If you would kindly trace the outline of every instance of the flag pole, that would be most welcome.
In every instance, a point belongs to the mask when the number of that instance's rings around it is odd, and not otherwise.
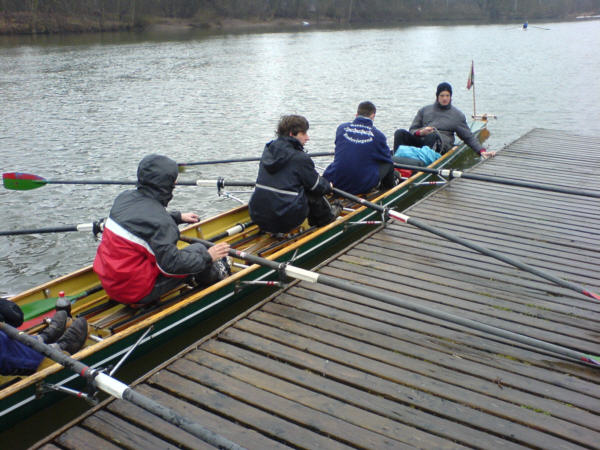
[[[473,117],[475,117],[477,116],[476,111],[476,98],[475,89],[475,85],[474,83],[472,87],[473,89]]]

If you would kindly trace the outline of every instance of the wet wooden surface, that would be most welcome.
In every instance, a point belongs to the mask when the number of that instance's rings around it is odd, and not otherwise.
[[[600,368],[592,368],[566,358],[411,311],[329,287],[300,282],[275,295],[140,380],[135,389],[242,446],[259,449],[284,447],[317,448],[598,448],[600,441]],[[600,354],[600,302],[405,224],[390,223],[319,267],[319,272],[393,294],[399,298],[594,355]],[[600,212],[598,199],[458,179],[406,211],[409,215],[599,293],[600,289]],[[502,150],[496,158],[471,169],[473,173],[600,191],[600,139],[536,129]],[[120,401],[106,402],[38,445],[44,448],[210,448],[207,444],[139,408]]]

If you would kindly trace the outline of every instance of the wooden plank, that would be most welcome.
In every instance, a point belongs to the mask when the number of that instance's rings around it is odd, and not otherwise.
[[[269,438],[253,430],[231,420],[227,415],[221,416],[205,409],[200,405],[186,401],[186,398],[178,398],[155,388],[146,383],[135,388],[141,393],[166,406],[170,407],[184,415],[193,421],[248,449],[279,449],[290,448],[283,443]]]
[[[256,335],[256,331],[267,332],[265,328],[244,319],[236,325],[252,327],[253,333],[231,328],[222,333],[219,337],[229,342],[249,346],[263,353],[304,367],[310,370],[316,370],[345,383],[366,388],[402,403],[409,404],[431,413],[456,420],[491,433],[497,433],[524,445],[536,445],[547,448],[565,445],[565,441],[511,421],[513,414],[520,421],[527,423],[532,420],[532,412],[498,402],[479,402],[479,397],[475,394],[459,387],[451,386],[421,377],[395,367],[336,348],[307,340],[303,338],[276,330],[267,330],[271,338],[281,333],[281,341],[277,342]],[[510,410],[509,415],[504,407]]]
[[[368,359],[369,363],[356,367],[378,376],[384,373],[393,373],[403,384],[412,385],[406,380],[415,379],[419,380],[411,387],[451,400],[469,405],[477,409],[494,414],[501,410],[500,417],[507,417],[531,427],[551,433],[569,441],[578,442],[582,445],[592,445],[600,439],[600,434],[591,430],[551,416],[536,406],[526,404],[518,400],[513,404],[503,403],[500,395],[492,394],[493,398],[489,398],[494,381],[482,381],[440,366],[436,367],[422,363],[414,356],[407,357],[400,354],[412,351],[409,345],[391,351],[378,346],[344,337],[318,329],[312,328],[309,339],[295,332],[306,330],[304,326],[295,325],[292,321],[282,321],[285,331],[261,323],[256,325],[252,321],[244,320],[238,326],[246,325],[244,329],[278,342],[287,339],[295,344],[310,346],[310,351],[323,357],[330,357],[330,347],[342,347],[353,355],[343,352],[343,359],[337,359],[341,363],[347,363],[350,359],[357,364]],[[470,380],[468,392],[461,387]],[[496,408],[488,408],[487,404],[492,401]],[[499,392],[502,387],[495,385],[494,389]],[[388,366],[395,366],[396,369],[388,370]],[[475,391],[480,391],[484,395],[478,395]],[[552,391],[548,385],[547,391]],[[529,410],[523,414],[523,409]]]
[[[578,270],[572,266],[561,264],[560,253],[552,255],[551,253],[544,254],[539,252],[535,253],[529,253],[523,250],[523,247],[527,247],[527,244],[520,245],[514,245],[508,240],[502,239],[498,236],[492,236],[493,233],[486,233],[474,234],[472,228],[454,228],[448,224],[430,223],[431,225],[481,246],[498,252],[513,259],[518,259],[527,264],[535,267],[541,270],[554,271],[555,276],[561,277],[577,283],[584,283],[591,278],[591,272],[582,267]],[[431,242],[445,241],[445,239],[420,230],[418,234]],[[410,226],[405,224],[399,226],[395,225],[390,225],[389,229],[401,231],[406,228],[410,228]],[[488,255],[488,261],[497,264],[501,261]],[[468,248],[459,244],[452,243],[453,249],[459,246],[466,250]],[[474,253],[479,253],[474,250],[468,250]]]
[[[421,291],[417,294],[422,301],[422,305],[452,314],[459,314],[463,317],[517,333],[523,332],[521,324],[504,318],[504,312],[490,307],[488,311],[475,311],[457,299],[453,299],[440,292]],[[559,345],[571,347],[587,353],[600,354],[600,343],[594,339],[594,333],[587,331],[582,337],[583,339],[553,332],[551,328],[545,329],[529,327],[528,336],[553,343]],[[360,272],[356,269],[351,272],[346,269],[342,270],[329,267],[324,267],[322,273],[344,280],[351,281],[390,293],[406,295],[407,288],[400,286],[394,281],[389,281],[379,278],[375,278],[375,271],[366,271]]]
[[[315,448],[319,447],[334,448],[349,448],[349,446],[337,441],[331,440],[324,436],[287,421],[266,411],[248,405],[241,401],[231,398],[226,395],[186,379],[167,371],[161,371],[151,377],[148,381],[151,385],[169,393],[200,405],[214,412],[218,412],[243,425],[257,430],[263,434],[286,444],[304,448]]]
[[[187,359],[181,359],[170,366],[169,370],[181,376],[240,401],[258,408],[267,409],[270,413],[278,416],[285,420],[299,425],[307,429],[315,431],[350,446],[355,445],[362,448],[396,448],[400,447],[409,448],[398,441],[340,419],[334,415],[321,412],[288,398],[280,391],[274,393],[256,387],[257,379],[253,379],[248,382],[243,382],[226,374],[216,372],[207,367],[203,367]],[[356,418],[361,417],[358,413]]]
[[[329,266],[344,270],[348,267],[359,266],[367,270],[375,270],[383,277],[392,277],[400,285],[404,287],[403,293],[410,294],[409,289],[420,291],[430,288],[432,283],[440,286],[446,296],[451,296],[472,304],[471,310],[477,307],[479,311],[489,310],[489,307],[505,312],[502,316],[509,317],[513,320],[544,328],[549,327],[555,330],[560,326],[560,333],[579,337],[584,330],[596,331],[598,322],[593,321],[582,312],[578,317],[552,311],[547,308],[542,308],[530,301],[511,298],[491,289],[483,295],[477,286],[465,281],[442,275],[438,276],[418,269],[407,268],[393,258],[386,257],[379,253],[358,255],[354,258],[355,252],[351,256],[342,256]],[[553,324],[551,327],[547,324],[550,320]],[[368,256],[369,259],[357,256]],[[457,301],[456,306],[460,306]]]
[[[503,289],[512,289],[507,284],[513,284],[514,288],[521,287],[528,289],[515,291],[515,293],[564,304],[572,305],[592,311],[600,311],[600,304],[569,289],[558,286],[537,276],[508,265],[460,246],[440,241],[432,241],[416,235],[410,234],[406,235],[407,241],[400,241],[392,235],[380,234],[376,238],[381,241],[381,246],[387,247],[388,251],[398,251],[398,257],[414,262],[415,266],[424,265],[446,268],[451,267],[459,273],[465,273],[473,276],[483,274],[493,282],[498,281],[496,288]],[[587,278],[584,282],[593,286],[599,283]],[[419,251],[417,246],[422,247]]]
[[[131,448],[149,448],[176,449],[176,446],[164,440],[157,438],[150,433],[145,431],[118,417],[103,410],[99,410],[93,415],[87,418],[81,425],[118,446],[123,446]]]
[[[311,308],[316,307],[329,317],[338,320],[344,320],[339,316],[348,313],[373,318],[387,325],[395,327],[394,336],[404,336],[410,332],[425,333],[421,345],[427,345],[431,339],[430,347],[453,353],[457,352],[464,358],[471,358],[476,361],[482,361],[526,375],[537,376],[549,382],[593,396],[598,396],[597,386],[600,374],[596,368],[566,361],[552,354],[528,347],[469,328],[395,306],[381,303],[371,299],[321,285],[301,285],[302,289],[297,287],[292,292],[297,296],[310,300]],[[540,368],[561,371],[557,373],[540,371]],[[306,303],[298,303],[296,307],[306,308]]]
[[[203,350],[251,368],[307,388],[326,396],[365,410],[398,423],[390,431],[398,430],[410,444],[420,448],[438,448],[426,445],[438,436],[471,446],[494,449],[501,448],[519,448],[518,444],[504,440],[497,436],[491,435],[472,427],[468,424],[459,423],[426,412],[418,408],[385,397],[364,387],[350,385],[328,377],[324,373],[295,366],[261,354],[249,352],[229,343],[212,340],[203,345]]]
[[[121,448],[112,442],[101,437],[79,426],[76,426],[67,430],[62,434],[56,438],[55,442],[62,448],[77,450],[83,449],[96,450],[117,450]]]
[[[211,449],[215,447],[207,443],[159,417],[129,402],[117,400],[108,405],[106,409],[115,415],[120,417],[129,423],[147,431],[160,438],[166,440],[171,440],[177,445],[182,447],[200,449]]]
[[[387,260],[378,256],[377,261],[357,258],[343,258],[331,264],[332,272],[336,269],[370,277],[376,271],[377,277],[373,276],[374,283],[379,279],[393,278],[400,287],[402,295],[413,296],[442,302],[455,307],[458,314],[462,308],[485,315],[489,315],[502,319],[535,327],[541,329],[584,340],[596,340],[596,331],[595,322],[585,318],[585,312],[581,311],[576,317],[550,311],[546,308],[526,299],[517,301],[500,293],[495,296],[493,291],[483,293],[474,286],[449,278],[437,277],[433,275],[394,266],[394,260]],[[437,285],[437,292],[427,293],[426,290],[431,288],[432,283]]]
[[[411,359],[406,358],[403,366],[414,372],[437,378],[449,383],[458,383],[480,393],[496,397],[515,404],[526,405],[537,411],[544,411],[553,416],[594,429],[598,424],[598,416],[566,404],[576,396],[573,391],[526,376],[481,362],[462,358],[460,353],[446,353],[420,345],[426,335],[414,333],[408,338],[399,339],[387,334],[393,332],[392,326],[379,324],[377,321],[360,316],[348,314],[348,319],[344,322],[304,311],[293,307],[297,303],[302,303],[301,298],[287,305],[272,302],[259,311],[252,314],[252,319],[264,323],[272,323],[306,337],[315,329],[326,330],[348,338],[354,338],[366,342],[376,342],[378,346],[396,353],[398,358],[403,354],[409,355]],[[599,400],[589,399],[592,412]]]
[[[543,298],[533,298],[529,295],[525,295],[508,282],[498,283],[495,278],[483,277],[476,273],[438,265],[419,264],[412,260],[406,258],[407,254],[381,247],[368,252],[358,247],[349,252],[340,256],[339,261],[370,266],[376,268],[385,268],[387,272],[399,273],[420,280],[433,280],[436,284],[461,288],[472,293],[485,293],[488,302],[498,306],[521,311],[525,314],[531,314],[560,322],[575,324],[588,329],[595,329],[597,322],[600,318],[600,312],[580,309],[573,305],[554,302]]]
[[[230,354],[226,352],[224,357],[214,353],[199,350],[188,354],[187,359],[267,391],[272,392],[316,410],[329,414],[370,431],[413,445],[426,448],[460,448],[459,444],[407,426],[382,415],[371,404],[379,398],[370,399],[360,406],[369,405],[371,410],[356,406],[359,402],[358,398],[365,393],[349,388],[343,384],[334,383],[320,377],[288,367],[281,367],[281,363],[258,356],[253,363],[257,370],[229,359]],[[479,442],[476,431],[470,430],[471,444]],[[285,370],[285,378],[296,382],[289,382],[276,375]],[[489,436],[482,434],[482,442],[489,442]],[[464,435],[456,431],[456,438],[464,439]],[[469,428],[458,426],[464,434]],[[292,375],[294,371],[299,372],[297,379]],[[353,405],[347,399],[352,399]]]

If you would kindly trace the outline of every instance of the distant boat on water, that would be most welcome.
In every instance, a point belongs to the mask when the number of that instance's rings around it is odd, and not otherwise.
[[[576,20],[598,20],[600,19],[600,15],[583,15],[582,16],[578,16],[577,15]]]

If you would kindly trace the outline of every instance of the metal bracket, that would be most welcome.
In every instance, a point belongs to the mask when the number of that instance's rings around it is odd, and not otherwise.
[[[113,375],[125,361],[135,349],[139,346],[141,342],[148,334],[153,328],[152,324],[140,337],[136,342],[134,345],[132,345],[126,353],[112,369],[109,373],[109,376],[113,376]]]
[[[83,399],[92,405],[98,404],[97,393],[98,392],[94,391],[90,383],[88,383],[88,388],[91,393],[87,393],[73,389],[67,387],[54,384],[46,383],[39,383],[36,387],[36,397],[39,398],[43,397],[45,393],[52,392],[60,392],[77,397]]]
[[[285,286],[278,281],[272,281],[254,280],[252,281],[240,281],[236,283],[235,282],[234,291],[236,295],[243,291],[247,287],[261,285],[259,286],[274,287],[281,288]]]
[[[92,231],[95,240],[98,241],[99,239],[98,234],[102,233],[104,229],[105,223],[106,218],[102,218],[98,220],[93,222]]]

